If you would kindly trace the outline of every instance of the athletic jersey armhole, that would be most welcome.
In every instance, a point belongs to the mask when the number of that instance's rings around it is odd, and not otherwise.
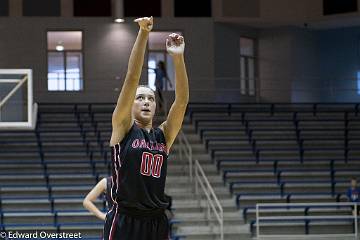
[[[164,132],[160,127],[157,127],[156,130],[158,129],[158,130],[162,135],[163,140],[164,138],[164,142],[166,149],[166,154],[169,155],[170,148],[169,150],[166,143],[166,140]]]
[[[105,193],[108,193],[108,191],[111,191],[112,177],[106,177],[105,180],[106,180],[106,184]]]
[[[126,143],[126,140],[130,137],[131,133],[131,132],[136,125],[135,122],[134,122],[129,130],[125,135],[123,139],[119,142],[112,146],[109,147],[115,147],[113,146],[119,145],[121,146],[125,141]]]

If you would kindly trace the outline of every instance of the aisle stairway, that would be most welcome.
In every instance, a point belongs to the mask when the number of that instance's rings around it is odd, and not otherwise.
[[[194,194],[194,185],[189,183],[188,172],[188,166],[187,162],[181,161],[177,158],[176,149],[173,149],[173,157],[169,161],[169,165],[180,167],[184,170],[181,175],[169,170],[167,184],[167,191],[174,199],[174,208],[175,218],[172,225],[173,233],[175,239],[219,239],[219,225],[217,219],[212,214],[212,219],[209,223],[206,218],[207,206],[205,195],[200,202]],[[225,186],[221,176],[214,165],[211,160],[211,156],[207,151],[199,136],[195,131],[194,127],[187,119],[183,126],[183,130],[186,136],[189,141],[193,151],[193,158],[199,161],[210,183],[214,189],[216,194],[219,199],[224,211],[224,233],[225,239],[250,239],[249,225],[244,223],[241,212],[236,208],[234,196],[232,197],[227,187]],[[175,184],[171,183],[174,178]]]

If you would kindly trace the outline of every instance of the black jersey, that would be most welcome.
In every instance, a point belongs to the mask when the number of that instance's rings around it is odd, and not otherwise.
[[[112,177],[112,187],[111,196],[115,204],[121,209],[149,210],[164,209],[168,206],[164,193],[167,169],[167,160],[168,156],[165,138],[162,130],[158,128],[154,128],[148,131],[139,127],[134,123],[130,130],[121,142],[111,147],[113,168]]]

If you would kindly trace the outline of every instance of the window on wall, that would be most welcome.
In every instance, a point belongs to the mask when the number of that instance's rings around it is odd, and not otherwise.
[[[83,70],[82,37],[82,31],[47,31],[48,55],[48,91],[79,91],[83,90]]]
[[[112,15],[111,12],[111,0],[73,0],[74,8],[74,16],[81,17],[107,17]]]
[[[61,7],[60,0],[23,0],[23,5],[22,3],[23,9],[23,15],[26,16],[60,16],[61,11]]]
[[[161,17],[161,0],[136,0],[138,1],[130,0],[124,0],[124,13],[125,17],[141,17],[146,16]]]
[[[256,85],[255,87],[256,79],[256,65],[255,44],[255,40],[251,38],[243,37],[241,37],[240,40],[240,90],[242,95],[247,95],[254,96],[256,91]]]
[[[193,2],[186,1],[182,0],[174,0],[175,10],[175,17],[211,17],[211,0],[196,0]]]
[[[9,14],[9,0],[0,0],[0,16],[8,16]]]
[[[165,31],[157,32],[153,31],[149,33],[148,56],[148,85],[154,90],[156,90],[155,81],[161,81],[163,82],[157,86],[161,85],[163,86],[163,90],[168,91],[173,91],[175,87],[174,70],[174,65],[172,59],[169,54],[167,54],[165,43],[166,39],[171,33],[175,32],[181,35],[181,32],[171,31]],[[155,69],[159,66],[159,62],[163,62],[168,78],[169,79],[164,79],[164,78],[156,80]]]

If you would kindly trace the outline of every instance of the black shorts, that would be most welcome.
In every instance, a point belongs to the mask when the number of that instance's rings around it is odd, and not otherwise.
[[[162,209],[145,213],[141,211],[137,211],[121,210],[114,207],[111,211],[107,213],[104,229],[104,240],[165,240],[169,239],[169,225],[167,217]]]

